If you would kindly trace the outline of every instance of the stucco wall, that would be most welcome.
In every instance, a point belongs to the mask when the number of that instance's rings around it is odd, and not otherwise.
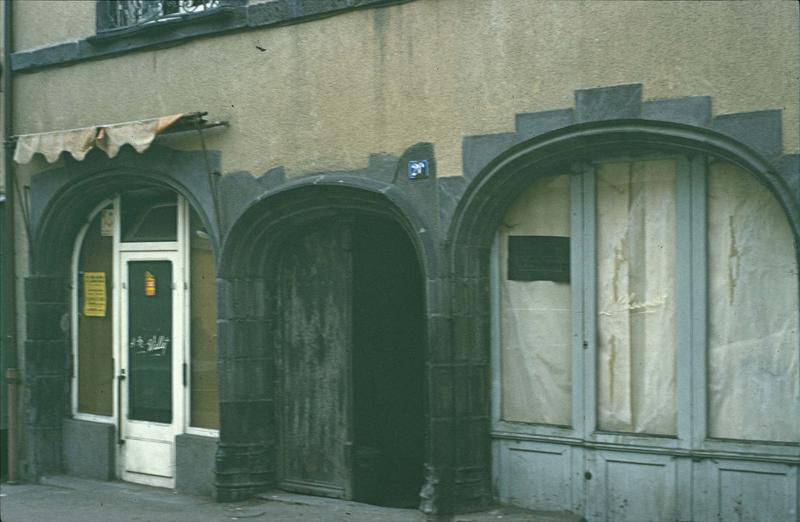
[[[93,35],[96,29],[95,16],[96,7],[94,1],[84,0],[15,0],[14,5],[14,43],[15,51],[26,50],[83,38]]]
[[[245,170],[258,174],[282,164],[290,175],[325,170],[364,167],[370,152],[399,153],[414,142],[427,141],[435,143],[439,176],[461,175],[461,137],[513,129],[514,113],[571,107],[575,89],[642,82],[645,100],[693,95],[712,95],[715,114],[783,108],[785,152],[799,152],[798,108],[800,104],[798,10],[794,2],[530,2],[526,0],[422,0],[393,7],[358,11],[313,22],[202,39],[175,47],[17,75],[15,129],[20,134],[136,119],[182,111],[205,110],[232,123],[229,129],[208,132],[207,147],[222,150],[224,171]],[[62,24],[83,32],[94,23],[94,13],[79,2],[61,5]],[[18,3],[19,20],[29,20],[42,10],[41,2]],[[198,148],[196,137],[168,138],[171,147]],[[25,23],[17,31],[41,33]],[[37,43],[35,36],[19,36],[29,45]]]

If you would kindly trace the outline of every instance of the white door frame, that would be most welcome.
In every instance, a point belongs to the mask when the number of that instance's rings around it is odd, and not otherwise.
[[[191,433],[204,436],[218,436],[217,430],[190,427],[189,422],[190,401],[189,382],[191,378],[189,344],[190,335],[189,314],[190,293],[189,286],[189,205],[183,197],[177,196],[177,240],[160,242],[121,242],[121,199],[118,195],[102,202],[90,214],[76,240],[72,262],[72,350],[73,354],[72,397],[72,415],[78,419],[115,425],[117,432],[117,441],[125,441],[125,423],[121,418],[127,407],[120,395],[121,385],[119,378],[123,367],[127,371],[127,346],[121,341],[127,333],[123,324],[123,317],[127,322],[127,293],[124,288],[127,276],[127,260],[167,260],[173,263],[173,346],[173,418],[170,435],[172,445],[169,460],[172,472],[169,479],[158,477],[151,479],[145,474],[132,475],[125,472],[125,442],[116,445],[116,474],[117,478],[163,487],[174,487],[174,436],[181,433]],[[109,301],[115,303],[112,307],[113,339],[113,410],[110,416],[78,412],[78,302],[78,264],[84,236],[91,222],[101,210],[110,206],[113,210],[114,220],[113,234],[112,271],[109,275],[111,289]]]
[[[183,263],[179,252],[172,250],[155,251],[120,251],[119,256],[119,328],[116,346],[116,367],[118,403],[118,438],[118,475],[122,480],[163,487],[174,487],[175,467],[175,436],[183,432],[185,422],[183,369],[185,361]],[[136,261],[168,261],[172,263],[172,323],[172,420],[170,424],[127,419],[128,403],[128,382],[126,378],[130,367],[127,343],[128,335],[128,263]]]

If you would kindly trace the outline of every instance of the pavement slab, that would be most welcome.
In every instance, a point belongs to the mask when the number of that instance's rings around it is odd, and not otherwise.
[[[300,521],[339,522],[428,522],[432,521],[469,522],[578,522],[581,517],[560,513],[533,512],[515,508],[501,507],[483,512],[443,517],[430,517],[417,510],[390,508],[354,502],[275,491],[267,492],[247,501],[216,504],[211,498],[179,494],[171,490],[115,481],[110,482],[90,480],[67,476],[42,477],[40,484],[0,484],[0,518],[4,522],[207,522],[295,522]]]

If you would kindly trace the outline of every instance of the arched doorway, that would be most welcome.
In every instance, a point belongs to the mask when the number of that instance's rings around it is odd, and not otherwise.
[[[403,230],[389,220],[359,215],[343,215],[298,227],[283,241],[274,271],[278,314],[273,335],[277,345],[278,422],[280,426],[280,451],[279,484],[288,489],[336,496],[385,505],[416,507],[422,476],[423,446],[423,317],[422,280],[414,251]]]
[[[234,369],[221,376],[231,384],[221,388],[222,425],[217,473],[220,495],[238,495],[240,488],[253,488],[239,469],[231,469],[246,440],[252,468],[262,474],[264,487],[276,485],[287,490],[393,506],[418,507],[426,456],[427,408],[426,400],[427,308],[421,240],[411,232],[410,219],[382,194],[360,187],[300,182],[260,201],[245,213],[230,236],[223,259],[223,278],[230,289],[223,297],[223,330],[231,331],[221,339],[222,364]]]
[[[205,231],[204,252],[212,265],[220,245],[220,232],[209,183],[205,177],[197,175],[199,153],[181,152],[155,146],[142,155],[125,146],[113,160],[101,153],[91,153],[80,163],[66,158],[64,166],[37,173],[31,177],[29,276],[25,277],[27,340],[35,345],[47,345],[47,350],[25,351],[24,388],[25,399],[37,407],[28,409],[24,429],[25,438],[23,475],[33,480],[45,474],[64,472],[103,479],[116,477],[116,427],[111,414],[104,423],[74,418],[75,406],[72,400],[73,377],[78,372],[73,359],[73,335],[77,330],[71,315],[76,308],[73,292],[77,270],[74,263],[78,237],[86,225],[119,194],[140,189],[157,188],[178,196],[197,213],[196,217]],[[183,476],[200,477],[204,494],[210,494],[213,483],[213,437],[187,437],[182,438],[202,441],[204,455],[201,474],[187,468]],[[107,287],[108,308],[113,312],[112,289]],[[214,276],[209,274],[210,289],[215,292]],[[95,409],[102,414],[108,411],[107,404]],[[98,234],[107,244],[113,238]],[[211,157],[212,169],[219,159]],[[181,489],[179,472],[176,485]]]
[[[114,431],[115,447],[111,461],[112,476],[125,480],[163,487],[175,487],[177,474],[176,463],[176,438],[185,434],[214,438],[219,426],[217,382],[215,259],[207,230],[187,201],[170,189],[139,185],[102,202],[89,216],[74,245],[71,280],[72,351],[71,408],[72,430],[86,430],[88,426],[105,426]],[[66,450],[68,468],[76,467],[70,454],[89,450],[79,447],[92,442],[75,440]]]
[[[567,128],[511,149],[481,173],[463,199],[453,227],[452,263],[458,292],[468,296],[469,319],[492,318],[475,332],[490,364],[488,437],[481,441],[491,447],[492,465],[483,476],[495,486],[495,500],[533,509],[571,511],[592,520],[728,519],[745,509],[754,520],[795,519],[797,462],[782,458],[797,455],[798,417],[785,418],[780,412],[798,409],[797,210],[784,184],[764,162],[736,142],[711,132],[656,122],[609,122]],[[478,277],[460,260],[478,257]],[[777,500],[755,492],[767,489],[786,492]]]

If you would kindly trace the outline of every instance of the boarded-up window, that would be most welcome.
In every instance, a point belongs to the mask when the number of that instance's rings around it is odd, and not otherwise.
[[[676,434],[676,160],[601,163],[597,169],[597,345],[598,427],[603,430],[658,434]]]
[[[189,235],[190,239],[191,329],[191,395],[190,400],[191,408],[190,425],[197,427],[218,429],[219,423],[218,392],[216,302],[215,262],[212,247],[205,229],[198,215],[193,210],[191,213]]]
[[[785,215],[775,198],[751,176],[730,164],[716,163],[710,169],[708,183],[708,367],[709,436],[721,438],[776,441],[800,441],[800,371],[798,367],[798,278],[793,236]]]
[[[571,315],[569,278],[563,278],[564,272],[569,273],[570,199],[570,179],[567,175],[540,179],[534,183],[510,206],[500,230],[501,302],[502,419],[512,421],[564,425],[571,425]],[[509,262],[512,268],[513,278],[509,277]]]
[[[79,260],[77,281],[78,285],[78,344],[77,348],[78,384],[78,399],[77,412],[108,416],[113,415],[113,330],[112,325],[113,303],[111,289],[113,269],[113,236],[103,234],[101,223],[105,215],[107,221],[111,206],[97,214],[88,227],[82,243]],[[86,283],[95,287],[90,289],[88,308],[86,296]],[[85,274],[89,274],[89,278],[85,281]]]
[[[575,427],[586,435],[599,432],[687,437],[703,428],[696,415],[706,414],[704,438],[797,443],[800,439],[800,304],[795,236],[779,200],[750,173],[725,162],[675,156],[662,159],[643,156],[637,159],[607,159],[588,165],[570,181],[568,176],[541,178],[518,196],[505,215],[499,231],[499,417],[501,421],[570,426],[574,393],[585,397],[584,406],[595,409],[597,422]],[[571,356],[581,353],[575,369],[592,361],[582,374],[594,389],[571,389]],[[678,405],[679,377],[686,402]],[[705,378],[699,378],[697,363],[707,367]],[[570,339],[586,341],[582,351]],[[678,410],[685,421],[678,432]],[[538,435],[553,432],[530,427]],[[583,283],[570,292],[570,281]],[[691,402],[705,395],[703,403]]]

